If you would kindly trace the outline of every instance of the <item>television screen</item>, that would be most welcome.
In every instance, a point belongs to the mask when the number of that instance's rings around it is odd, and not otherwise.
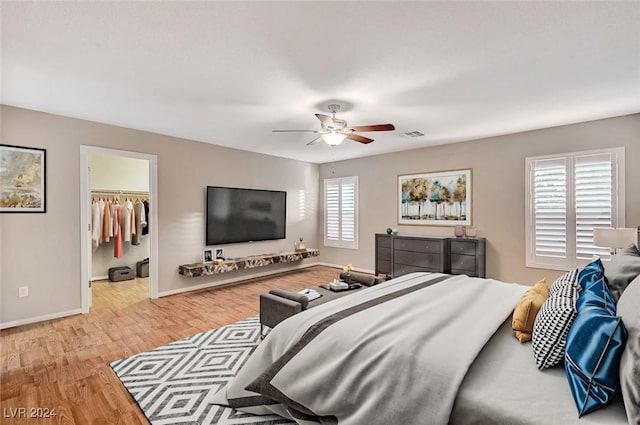
[[[286,235],[286,191],[278,191],[221,187],[208,186],[206,194],[206,245],[213,245],[267,240],[284,239]]]

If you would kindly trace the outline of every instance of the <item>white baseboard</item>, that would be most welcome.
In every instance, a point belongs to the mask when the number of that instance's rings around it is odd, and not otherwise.
[[[91,278],[91,281],[107,280],[110,277],[107,275],[103,275],[105,276],[96,276]]]
[[[162,297],[198,290],[210,288],[227,284],[239,282],[256,278],[264,277],[268,276],[315,266],[324,264],[318,263],[311,263],[297,266],[284,268],[273,271],[269,271],[243,276],[212,282],[205,283],[198,285],[181,288],[160,292],[157,297]]]
[[[315,266],[326,266],[342,270],[345,264],[333,264],[321,262],[313,263],[307,264],[254,274],[247,276],[236,277],[219,281],[206,283],[194,286],[166,291],[159,293],[159,297],[168,296],[192,291],[199,290],[261,277],[278,274],[285,272],[303,269]],[[56,319],[83,313],[81,309],[72,310],[19,320],[4,323],[0,323],[0,329],[4,329],[40,322]],[[354,271],[359,272],[373,274],[372,270],[353,268]],[[91,280],[102,280],[97,277]],[[106,275],[104,279],[109,278]]]
[[[0,323],[0,329],[5,329],[23,325],[46,321],[65,317],[79,314],[83,313],[81,309],[75,309],[71,310],[62,312],[54,313],[36,317],[8,322],[4,323]]]

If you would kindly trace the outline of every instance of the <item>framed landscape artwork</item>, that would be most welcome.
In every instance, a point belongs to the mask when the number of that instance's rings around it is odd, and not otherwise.
[[[22,213],[27,212],[46,213],[46,149],[41,149],[7,145],[0,144],[0,213]]]
[[[440,225],[444,226],[471,225],[472,199],[472,169],[464,169],[460,170],[451,170],[398,176],[398,223],[410,225]]]

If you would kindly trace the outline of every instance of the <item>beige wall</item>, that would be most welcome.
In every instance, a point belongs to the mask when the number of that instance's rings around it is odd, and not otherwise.
[[[79,178],[80,144],[154,154],[158,156],[158,191],[159,293],[170,292],[253,274],[240,272],[216,277],[186,278],[177,274],[179,264],[201,261],[204,244],[204,191],[206,185],[214,185],[284,190],[288,192],[287,240],[223,246],[228,257],[291,250],[297,237],[304,236],[310,247],[317,247],[317,192],[319,185],[317,165],[258,154],[144,132],[10,107],[1,106],[1,143],[47,149],[47,214],[0,214],[0,273],[1,299],[0,324],[54,316],[60,313],[80,309],[80,234]],[[18,298],[19,286],[29,286],[29,297]],[[307,200],[304,211],[300,209],[300,192]],[[274,271],[284,267],[272,266],[266,269]],[[317,261],[309,258],[305,263]]]
[[[396,207],[397,175],[426,171],[472,167],[474,188],[473,221],[479,236],[487,237],[487,270],[490,277],[531,284],[541,277],[555,278],[560,272],[526,268],[524,250],[524,157],[616,146],[626,146],[627,226],[640,225],[640,192],[635,190],[640,178],[640,168],[635,167],[635,159],[640,157],[640,114],[449,145],[326,164],[320,166],[149,133],[10,107],[1,106],[1,143],[47,148],[47,214],[0,214],[0,324],[51,316],[80,309],[80,262],[79,145],[89,145],[154,154],[158,156],[159,292],[169,293],[234,278],[253,276],[253,272],[244,271],[218,277],[186,278],[177,274],[178,265],[201,260],[204,243],[204,186],[212,185],[288,190],[287,240],[223,246],[228,257],[290,250],[298,236],[304,236],[308,246],[321,248],[323,262],[335,264],[353,263],[356,268],[374,270],[374,233],[396,226],[401,233],[453,235],[452,227],[398,226]],[[354,250],[320,247],[322,240],[322,206],[318,199],[323,178],[360,175],[360,249]],[[18,298],[19,286],[29,286],[29,297]],[[272,266],[268,272],[286,267]]]
[[[374,270],[374,234],[390,227],[398,228],[400,234],[441,235],[453,236],[453,228],[449,227],[397,225],[397,176],[403,174],[450,169],[473,168],[473,226],[477,228],[478,236],[487,237],[487,276],[507,281],[531,284],[543,277],[550,279],[560,275],[558,271],[525,268],[525,157],[619,146],[626,147],[626,226],[640,226],[640,168],[635,164],[640,156],[640,114],[485,139],[477,141],[440,146],[321,165],[320,170],[321,185],[324,178],[358,175],[360,187],[359,196],[360,205],[359,250],[353,250],[322,247],[323,261],[335,264],[353,263],[355,268]],[[322,229],[322,211],[320,211],[318,228]]]

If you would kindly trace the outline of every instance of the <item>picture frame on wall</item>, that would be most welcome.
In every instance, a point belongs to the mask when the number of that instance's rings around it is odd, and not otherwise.
[[[472,222],[472,169],[459,169],[402,175],[398,175],[398,224],[405,225],[455,226],[457,225],[470,226]]]
[[[211,249],[208,249],[203,251],[203,261],[206,263],[212,262],[213,260],[213,254]]]
[[[46,213],[46,149],[0,144],[0,213]]]

